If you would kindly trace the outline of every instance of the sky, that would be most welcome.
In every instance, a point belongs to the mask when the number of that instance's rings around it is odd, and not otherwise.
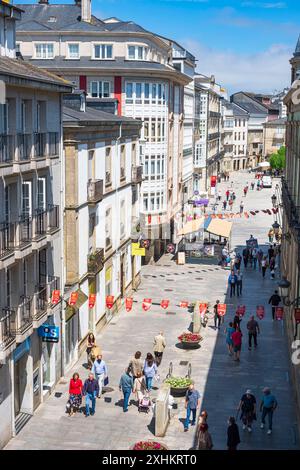
[[[215,75],[216,81],[224,86],[231,93],[242,90],[255,92],[270,93],[290,85],[290,66],[289,61],[295,48],[300,31],[300,4],[297,0],[275,1],[217,0],[92,0],[92,13],[102,19],[114,16],[126,21],[131,20],[151,31],[176,40],[197,57],[197,71],[206,75]],[[72,3],[72,0],[49,0],[50,3]],[[20,0],[20,3],[35,3],[31,0]]]

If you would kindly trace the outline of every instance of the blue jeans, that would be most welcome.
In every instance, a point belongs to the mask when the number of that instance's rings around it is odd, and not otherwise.
[[[152,387],[152,383],[153,377],[146,377],[146,386],[147,390],[149,390],[150,391]]]
[[[187,413],[186,418],[184,424],[184,428],[187,429],[188,429],[190,421],[190,416],[192,412],[193,417],[192,422],[192,424],[195,424],[196,418],[197,409],[191,409],[189,403],[187,406]]]
[[[122,389],[124,398],[123,403],[123,411],[127,411],[129,402],[129,398],[131,393],[131,389],[130,388]]]
[[[89,416],[90,414],[90,400],[92,404],[92,406],[91,414],[95,414],[96,398],[96,392],[95,394],[89,393],[87,393],[85,399],[86,397],[86,415]]]
[[[262,416],[262,423],[265,424],[265,419],[268,414],[269,428],[271,431],[272,429],[272,425],[273,411],[275,411],[271,408],[267,408],[263,407]]]
[[[255,256],[253,259],[253,264],[255,271],[256,269],[257,263],[257,259]]]

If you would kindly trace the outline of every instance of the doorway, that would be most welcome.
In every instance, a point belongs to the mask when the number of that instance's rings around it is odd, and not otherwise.
[[[14,362],[14,400],[15,418],[22,410],[22,406],[24,398],[26,388],[27,384],[27,364],[28,354],[24,354],[18,361]]]

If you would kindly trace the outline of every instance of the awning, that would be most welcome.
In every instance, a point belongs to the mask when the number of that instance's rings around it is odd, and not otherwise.
[[[186,235],[199,231],[202,226],[205,219],[203,218],[205,217],[201,217],[201,218],[190,221],[185,224],[182,229],[178,232],[178,236],[182,236]]]
[[[229,238],[231,233],[232,225],[232,223],[222,219],[212,219],[209,225],[206,230],[207,232],[227,238]]]

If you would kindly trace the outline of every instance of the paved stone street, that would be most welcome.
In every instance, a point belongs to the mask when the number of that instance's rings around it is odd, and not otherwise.
[[[166,254],[157,265],[144,267],[142,284],[133,298],[138,301],[130,314],[123,311],[99,335],[98,342],[103,349],[103,355],[108,365],[111,391],[107,391],[101,400],[97,401],[96,416],[86,419],[82,414],[71,418],[64,413],[67,400],[68,383],[59,384],[54,393],[39,409],[20,434],[9,442],[6,449],[127,449],[137,440],[154,438],[152,414],[139,414],[135,405],[130,406],[128,413],[123,414],[120,401],[121,395],[118,389],[119,377],[134,352],[139,349],[145,354],[152,349],[153,336],[163,329],[168,343],[160,370],[161,380],[165,378],[171,360],[174,367],[174,374],[186,375],[187,366],[180,365],[180,361],[192,362],[192,376],[202,396],[201,408],[208,410],[208,421],[215,449],[226,449],[227,418],[231,415],[236,415],[236,407],[242,394],[250,387],[258,399],[264,386],[270,386],[280,404],[274,416],[274,428],[272,436],[267,436],[266,431],[260,429],[260,421],[255,423],[252,435],[242,429],[239,421],[241,440],[240,449],[299,449],[299,444],[291,385],[289,379],[289,359],[282,322],[272,322],[270,309],[267,302],[277,282],[270,280],[268,272],[264,281],[258,271],[254,272],[250,267],[244,272],[243,297],[230,299],[227,293],[227,278],[229,273],[216,265],[194,261],[184,266],[177,266]],[[243,302],[247,307],[247,313],[242,323],[244,341],[240,364],[228,357],[223,329],[215,332],[212,319],[201,333],[204,337],[201,349],[186,351],[177,347],[177,336],[188,328],[191,320],[191,314],[177,306],[180,300],[206,300],[213,303],[217,298],[229,304],[225,324],[231,319],[237,305]],[[253,217],[234,220],[231,247],[242,247],[251,232],[267,250],[267,232],[274,220],[273,216],[259,214]],[[171,449],[182,450],[192,448],[194,428],[190,428],[188,433],[183,433],[184,399],[177,399],[178,407],[172,411],[173,416],[166,435],[161,441]],[[266,304],[266,318],[260,322],[261,330],[258,350],[250,352],[247,347],[246,321],[259,304]],[[273,190],[265,189],[261,191],[250,191],[245,201],[245,210],[270,209]],[[153,305],[150,311],[144,312],[141,307],[143,297],[149,297],[159,304],[161,299],[169,298],[171,302],[168,314],[157,305]],[[235,178],[234,186],[238,195],[235,205],[238,212],[242,189],[246,181],[253,177],[246,173],[239,173]],[[84,379],[88,372],[82,365],[87,361],[84,355],[72,371],[78,371]],[[221,183],[223,195],[227,184]]]

